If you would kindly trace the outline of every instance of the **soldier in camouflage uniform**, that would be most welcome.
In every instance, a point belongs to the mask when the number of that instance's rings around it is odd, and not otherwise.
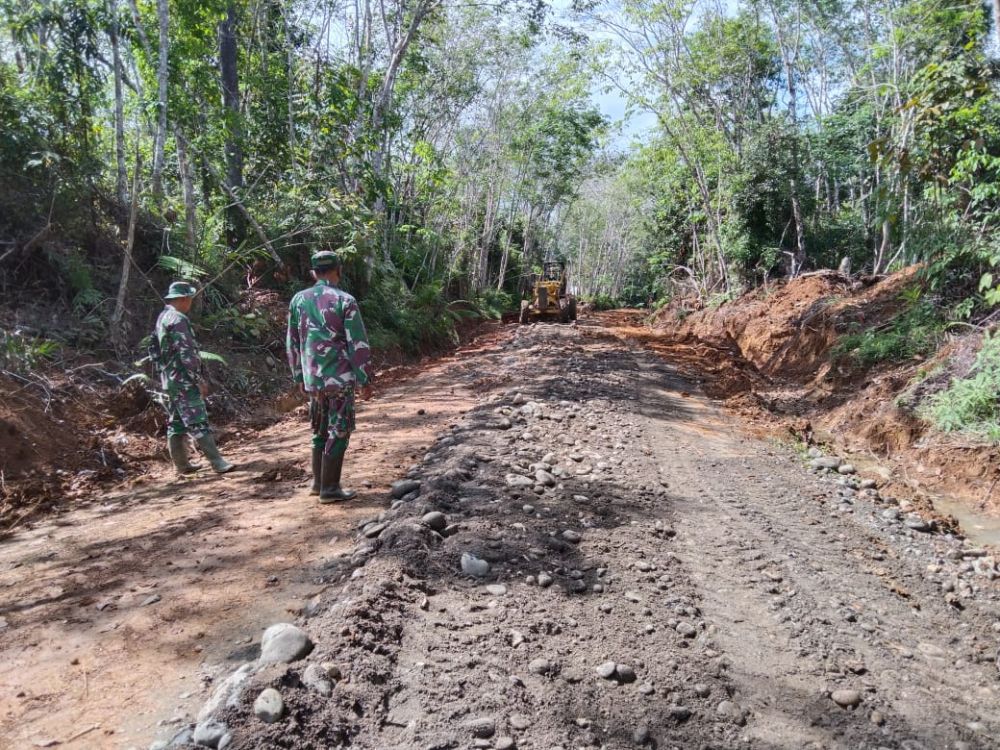
[[[312,451],[313,483],[312,494],[318,494],[320,503],[330,503],[353,498],[357,493],[341,488],[343,461],[355,423],[355,389],[367,387],[372,377],[369,345],[357,302],[351,295],[338,288],[342,267],[340,258],[332,251],[321,251],[312,256],[311,264],[315,285],[295,295],[290,304],[287,338],[287,354],[294,380],[310,398],[310,414],[313,432]]]
[[[212,437],[204,398],[209,390],[202,376],[202,366],[198,349],[187,314],[191,308],[196,290],[193,285],[183,282],[173,282],[165,298],[166,305],[156,321],[153,346],[154,355],[162,386],[168,397],[168,450],[179,474],[188,474],[201,469],[200,465],[190,463],[187,453],[186,436],[190,433],[217,473],[230,472],[234,467],[221,456]]]

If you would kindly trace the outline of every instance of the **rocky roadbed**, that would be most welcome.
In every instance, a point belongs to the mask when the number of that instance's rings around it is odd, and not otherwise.
[[[317,581],[332,584],[295,624],[267,623],[259,655],[216,686],[194,725],[153,747],[300,748],[629,748],[1000,748],[997,647],[1000,636],[1000,600],[995,559],[857,477],[838,458],[798,455],[791,449],[742,436],[735,423],[698,395],[665,363],[588,328],[538,325],[519,329],[505,346],[457,362],[456,374],[516,385],[482,391],[480,404],[438,438],[423,460],[395,484],[387,511],[359,523],[355,548],[313,572]]]

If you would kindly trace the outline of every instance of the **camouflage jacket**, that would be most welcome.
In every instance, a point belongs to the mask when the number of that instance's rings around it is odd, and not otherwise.
[[[356,383],[364,387],[372,377],[370,359],[371,353],[358,304],[352,296],[321,279],[313,286],[296,294],[290,304],[287,337],[287,356],[295,382],[304,384],[306,391],[313,392],[342,388]]]
[[[201,379],[201,362],[198,348],[188,317],[168,304],[160,314],[156,322],[155,335],[159,345],[160,355],[158,366],[161,377],[161,384],[165,389],[171,385],[184,386],[197,385]]]

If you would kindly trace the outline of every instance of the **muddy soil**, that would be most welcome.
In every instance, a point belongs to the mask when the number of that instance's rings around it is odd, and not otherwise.
[[[3,630],[0,745],[20,748],[61,740],[67,747],[186,747],[199,708],[238,667],[254,673],[231,706],[214,714],[229,731],[228,748],[799,748],[1000,748],[1000,683],[996,659],[1000,628],[1000,584],[991,553],[912,515],[907,497],[887,497],[850,476],[812,474],[793,447],[752,437],[668,362],[584,322],[578,327],[539,325],[517,329],[422,372],[366,407],[352,453],[354,477],[371,485],[355,503],[322,508],[306,495],[304,422],[284,422],[235,454],[246,468],[232,481],[206,476],[182,485],[154,482],[75,517],[19,535],[0,549]],[[315,644],[307,659],[256,668],[263,628],[282,621],[299,623]],[[280,719],[268,725],[255,715],[252,703],[266,686],[278,689],[284,703]],[[420,484],[419,493],[391,500],[387,485],[406,476]],[[317,671],[331,680],[330,694],[316,686]]]

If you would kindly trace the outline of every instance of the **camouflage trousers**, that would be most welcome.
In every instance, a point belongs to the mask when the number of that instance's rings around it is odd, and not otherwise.
[[[197,386],[168,384],[166,388],[168,401],[167,408],[169,421],[167,432],[168,436],[189,434],[196,440],[210,434],[206,404]]]
[[[351,434],[355,428],[355,393],[352,385],[339,390],[326,391],[310,394],[310,417],[313,435],[312,444],[314,448],[322,448],[325,455],[339,455],[345,453]]]

